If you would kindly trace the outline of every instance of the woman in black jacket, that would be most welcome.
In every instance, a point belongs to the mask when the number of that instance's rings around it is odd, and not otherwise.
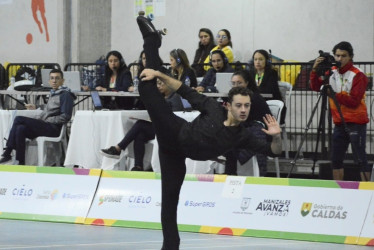
[[[252,79],[256,82],[257,87],[262,94],[270,94],[273,96],[270,98],[266,98],[266,100],[279,100],[284,102],[281,95],[278,84],[279,77],[278,76],[278,72],[272,68],[270,57],[268,52],[264,50],[260,49],[261,50],[257,50],[253,53],[251,65],[253,67],[250,71],[250,75]],[[284,124],[284,122],[286,111],[286,106],[282,109],[281,120],[280,124]]]
[[[193,62],[192,67],[195,71],[197,77],[202,77],[204,76],[206,72],[204,69],[203,64],[205,60],[209,55],[210,51],[216,46],[214,40],[213,34],[211,30],[207,28],[201,28],[199,31],[199,38],[200,40],[198,44],[198,49],[196,50],[195,55]]]
[[[96,91],[112,91],[117,92],[121,91],[128,92],[132,92],[133,90],[131,73],[129,71],[121,53],[117,51],[111,51],[106,55],[105,68],[105,72],[103,82],[96,87]],[[102,99],[104,108],[113,109],[132,109],[133,105],[133,98],[129,97],[104,97]]]

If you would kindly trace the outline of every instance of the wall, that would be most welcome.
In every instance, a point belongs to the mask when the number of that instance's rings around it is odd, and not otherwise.
[[[231,31],[235,54],[238,60],[247,61],[254,50],[260,48],[271,49],[275,56],[288,60],[307,61],[316,57],[319,50],[331,51],[333,45],[342,40],[350,41],[355,48],[355,61],[374,61],[374,0],[361,0],[354,3],[348,0],[333,0],[329,1],[319,0],[310,1],[296,0],[238,0],[229,2],[222,0],[166,0],[165,16],[155,18],[154,23],[158,28],[167,27],[170,33],[165,37],[160,53],[165,62],[169,61],[168,52],[175,48],[181,48],[186,51],[191,62],[198,43],[197,31],[202,27],[208,27],[216,34],[220,28],[226,28]],[[0,0],[0,62],[59,62],[62,66],[69,62],[92,62],[113,48],[122,51],[127,63],[137,59],[142,48],[142,39],[134,17],[135,0],[93,0],[89,1],[73,0],[45,0],[45,7],[50,41],[46,41],[45,33],[41,34],[37,25],[32,16],[31,0]],[[26,38],[29,32],[32,36],[32,42],[28,45]],[[41,14],[37,12],[39,19]]]
[[[318,50],[330,51],[335,44],[343,40],[350,41],[355,48],[355,60],[366,61],[374,60],[373,42],[374,38],[374,0],[368,0],[357,1],[354,5],[350,0],[334,0],[330,1],[318,0],[311,1],[295,0],[238,0],[229,2],[221,0],[182,0],[176,1],[166,0],[166,15],[162,17],[156,17],[154,21],[156,28],[168,27],[169,34],[165,37],[160,53],[162,58],[168,62],[168,52],[175,48],[185,49],[191,62],[198,43],[198,30],[202,27],[209,27],[215,35],[222,28],[226,28],[231,32],[234,50],[238,60],[247,61],[251,56],[254,50],[260,48],[271,49],[273,54],[283,59],[291,59],[299,61],[308,61],[315,58],[318,54]],[[112,0],[112,14],[113,20],[123,20],[118,23],[113,22],[112,29],[112,47],[121,50],[127,60],[135,60],[142,48],[142,39],[137,27],[134,15],[134,0]]]
[[[106,0],[93,0],[89,1],[71,0],[44,0],[45,15],[49,36],[48,42],[46,35],[41,13],[38,8],[36,15],[40,22],[44,33],[40,33],[37,23],[33,18],[32,1],[20,0],[5,0],[0,2],[0,29],[2,35],[0,41],[0,63],[11,62],[15,63],[36,62],[34,63],[47,62],[58,62],[62,67],[69,62],[94,62],[111,48],[111,2]],[[31,33],[32,39],[27,39],[27,35]]]

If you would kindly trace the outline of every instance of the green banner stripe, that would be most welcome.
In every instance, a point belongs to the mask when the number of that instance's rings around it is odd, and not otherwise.
[[[75,223],[76,223],[76,217],[70,216],[47,215],[35,214],[14,213],[3,212],[1,213],[0,214],[0,218],[3,219],[9,219],[24,220],[41,221],[56,222]]]
[[[56,167],[42,167],[32,166],[6,165],[2,165],[0,169],[1,172],[10,172],[29,173],[35,173],[54,174],[60,174],[75,175],[75,173],[72,168]]]
[[[139,228],[150,229],[161,229],[161,223],[149,222],[132,221],[118,220],[112,224],[112,226],[123,227]]]
[[[240,236],[245,236],[269,238],[277,238],[281,239],[298,240],[312,241],[319,242],[341,243],[343,244],[345,242],[346,236],[329,235],[315,234],[302,233],[292,232],[270,231],[260,230],[254,230],[248,229]]]
[[[328,180],[319,180],[315,179],[311,180],[307,179],[289,179],[290,186],[299,186],[312,187],[331,188],[341,188],[336,181]]]
[[[74,170],[70,168],[58,167],[37,167],[36,171],[37,173],[52,174],[62,174],[71,175],[75,175],[77,174],[73,171]]]
[[[262,178],[256,177],[247,177],[245,183],[245,184],[249,184],[268,185],[274,185],[289,186],[289,179],[285,178],[279,178],[261,177]]]
[[[27,166],[9,165],[3,165],[0,167],[0,171],[3,172],[17,172],[32,173],[36,173],[36,167],[34,166]]]
[[[120,171],[108,170],[104,170],[102,174],[102,177],[105,178],[120,178],[139,179],[160,179],[161,177],[159,173],[150,172],[130,171]]]

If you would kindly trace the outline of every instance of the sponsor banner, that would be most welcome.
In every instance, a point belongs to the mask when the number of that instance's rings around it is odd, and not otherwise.
[[[332,240],[343,243],[348,236],[350,243],[356,243],[365,219],[365,215],[369,204],[372,191],[368,190],[338,188],[326,188],[277,185],[252,185],[248,180],[244,183],[241,177],[230,177],[223,183],[201,182],[184,182],[179,203],[178,222],[185,225],[203,225],[208,227],[217,228],[244,229],[251,230],[253,235],[264,236],[264,231],[268,231],[272,236],[281,237],[297,231],[292,237],[296,239],[309,239],[311,235],[330,235]],[[318,237],[325,240],[330,237]],[[334,236],[344,236],[338,239]],[[242,230],[236,230],[244,234]]]
[[[100,175],[100,171],[80,170],[74,170],[61,168],[35,167],[28,167],[29,172],[25,172],[25,168],[10,167],[7,172],[2,169],[0,176],[0,218],[7,218],[16,219],[14,218],[37,220],[76,222],[82,223],[87,214],[97,186]]]
[[[366,219],[360,236],[358,244],[363,245],[365,245],[374,246],[374,191],[372,191],[372,193],[370,205],[368,211],[366,215]]]
[[[160,180],[154,179],[149,179],[149,177],[156,176],[152,173],[143,173],[140,175],[137,173],[132,174],[131,172],[116,173],[111,175],[111,171],[104,171],[97,192],[95,196],[90,210],[88,216],[87,224],[114,223],[113,220],[125,221],[123,225],[132,226],[125,222],[128,221],[153,222],[160,223],[161,194],[161,184]],[[143,179],[136,179],[135,176],[142,178]]]

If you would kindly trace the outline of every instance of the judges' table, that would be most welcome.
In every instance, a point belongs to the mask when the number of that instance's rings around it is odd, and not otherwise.
[[[129,111],[77,111],[72,124],[69,142],[64,165],[71,167],[75,165],[85,168],[118,169],[118,164],[120,160],[104,157],[99,153],[100,149],[109,147],[118,144],[123,138],[131,127],[135,123],[136,119],[148,119],[149,117],[147,111],[131,110]],[[175,112],[175,114],[191,122],[200,112]],[[151,161],[154,165],[154,171],[159,171],[159,166],[157,162],[158,156]],[[153,142],[156,144],[152,154],[157,155],[157,143]],[[127,154],[127,150],[120,155],[123,156]],[[128,147],[132,147],[131,143]]]
[[[103,157],[99,152],[100,149],[115,145],[119,143],[134,123],[135,122],[129,118],[133,115],[146,112],[144,111],[77,111],[72,123],[69,142],[64,165],[67,166],[72,166],[77,165],[84,168],[92,168],[113,169],[119,160]]]

